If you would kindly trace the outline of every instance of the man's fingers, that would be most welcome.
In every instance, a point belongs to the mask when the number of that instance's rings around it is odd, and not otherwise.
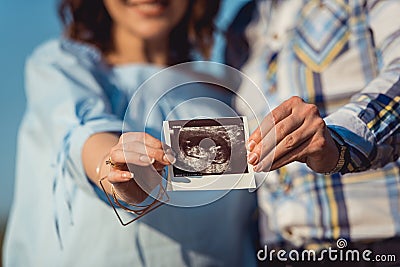
[[[304,123],[298,128],[292,132],[288,134],[277,143],[274,151],[269,151],[267,155],[260,156],[262,162],[261,167],[255,168],[257,171],[261,168],[264,172],[267,165],[270,166],[272,161],[273,163],[272,167],[275,167],[276,162],[292,162],[292,152],[297,151],[298,147],[303,146],[303,144],[310,144],[307,151],[312,152],[312,146],[311,142],[315,142],[314,135],[320,135],[320,129],[317,125],[314,120],[311,120],[310,123],[308,121]],[[299,157],[295,160],[300,160],[300,155]]]
[[[258,172],[265,171],[272,171],[282,167],[290,163],[295,161],[300,160],[306,155],[308,145],[311,143],[311,138],[304,143],[300,145],[286,154],[285,156],[277,159],[274,155],[273,153],[269,154],[259,163],[254,167],[254,171]]]
[[[273,128],[274,124],[274,119],[272,113],[269,113],[263,120],[260,124],[260,126],[249,136],[248,141],[248,151],[252,151],[257,144],[263,139],[265,135],[267,135],[269,131]]]
[[[304,162],[305,160],[304,158],[307,154],[307,150],[309,146],[312,141],[312,139],[308,139],[308,140],[299,146],[289,152],[283,157],[279,158],[273,162],[272,167],[271,165],[270,171],[272,171],[280,168],[290,163],[295,161],[299,161]]]
[[[269,171],[277,170],[278,169],[286,165],[295,161],[297,161],[297,156],[293,150],[288,156],[289,157],[282,158],[279,160],[273,163]],[[301,152],[301,148],[299,146],[297,150]]]
[[[263,141],[259,142],[249,154],[248,157],[248,162],[253,165],[255,165],[274,149],[275,145],[275,135],[274,131],[270,131],[262,140]]]
[[[302,99],[298,97],[293,97],[284,102],[269,113],[263,120],[258,128],[250,135],[248,145],[249,150],[252,151],[252,144],[254,145],[253,141],[258,144],[273,128],[277,124],[283,120],[291,114],[294,107],[304,103]]]
[[[281,158],[282,157],[287,157],[288,153],[297,148],[297,147],[301,145],[309,139],[311,139],[316,132],[316,130],[308,125],[309,124],[303,124],[302,126],[291,133],[287,135],[276,145],[275,152],[274,161]]]
[[[255,153],[258,155],[258,159],[262,159],[268,154],[284,140],[300,127],[301,127],[304,122],[304,119],[295,115],[291,115],[279,122],[275,127],[275,131],[271,130],[262,140],[261,142],[256,145],[252,151],[249,156],[249,164],[255,164],[258,162],[250,162],[250,157],[254,158],[251,153]]]

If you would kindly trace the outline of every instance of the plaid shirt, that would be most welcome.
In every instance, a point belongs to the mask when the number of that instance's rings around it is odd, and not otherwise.
[[[288,0],[284,1],[253,1],[244,7],[232,24],[228,32],[227,63],[243,70],[263,91],[271,106],[275,107],[291,96],[296,95],[301,97],[307,102],[316,104],[330,129],[336,132],[344,141],[349,149],[349,160],[342,173],[352,174],[326,176],[314,173],[303,164],[294,163],[270,174],[258,192],[261,215],[261,226],[262,242],[270,244],[289,243],[296,246],[304,246],[333,241],[342,238],[354,241],[382,239],[400,235],[400,195],[399,170],[400,132],[400,0],[377,1],[359,0]],[[266,113],[261,103],[253,107],[258,114]],[[238,93],[246,99],[246,88],[241,88]],[[367,169],[375,170],[358,173]]]

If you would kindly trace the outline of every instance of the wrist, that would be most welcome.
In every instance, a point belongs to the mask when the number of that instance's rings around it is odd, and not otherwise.
[[[342,137],[339,135],[333,130],[328,127],[329,132],[337,148],[338,152],[338,156],[336,164],[332,170],[323,174],[327,175],[331,175],[337,173],[342,173],[348,162],[348,148]]]

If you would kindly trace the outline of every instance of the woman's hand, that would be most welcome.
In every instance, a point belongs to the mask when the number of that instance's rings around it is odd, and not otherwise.
[[[305,103],[300,97],[292,97],[273,110],[270,114],[266,116],[259,127],[252,134],[249,138],[248,147],[250,152],[248,158],[250,164],[255,165],[254,169],[256,172],[274,170],[295,161],[303,162],[314,171],[320,173],[328,172],[334,169],[339,158],[339,151],[315,105]]]
[[[110,153],[110,159],[113,164],[110,172],[107,177],[108,181],[112,184],[120,197],[125,201],[129,203],[138,203],[143,201],[151,192],[155,187],[159,185],[162,178],[161,173],[165,166],[174,163],[175,159],[171,150],[167,148],[165,152],[161,141],[143,132],[129,132],[120,136],[118,144],[112,147]]]

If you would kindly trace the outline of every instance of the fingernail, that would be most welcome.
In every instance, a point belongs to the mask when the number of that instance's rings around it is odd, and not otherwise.
[[[260,172],[263,168],[263,167],[262,163],[257,164],[256,166],[254,166],[253,170],[256,172]]]
[[[176,158],[172,155],[170,154],[166,154],[163,156],[163,160],[166,162],[171,162],[169,163],[174,164],[176,162]]]
[[[256,163],[257,163],[258,159],[258,155],[255,153],[250,153],[248,156],[248,162],[253,165]]]
[[[248,151],[252,151],[257,144],[254,140],[250,140],[248,144],[247,143],[247,147]]]
[[[134,178],[134,173],[130,172],[123,172],[122,175],[123,178],[129,178],[130,179]]]
[[[152,164],[156,161],[155,160],[154,158],[147,157],[149,156],[142,155],[142,157],[141,155],[139,159],[141,159],[139,160],[145,163],[149,163]]]

